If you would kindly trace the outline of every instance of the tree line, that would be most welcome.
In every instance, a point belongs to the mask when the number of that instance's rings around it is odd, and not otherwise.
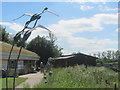
[[[99,52],[96,54],[94,52],[93,56],[98,57],[98,62],[102,62],[101,61],[106,63],[107,61],[107,63],[117,60],[118,61],[120,53],[120,51],[118,50],[114,51],[108,50],[109,51]]]

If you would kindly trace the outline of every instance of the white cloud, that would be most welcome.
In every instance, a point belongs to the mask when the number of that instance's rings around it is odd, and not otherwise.
[[[14,30],[15,31],[20,31],[25,27],[21,25],[16,23],[12,23],[9,28]]]
[[[72,54],[71,51],[66,50],[62,50],[62,52],[65,56],[66,55]]]
[[[62,35],[62,37],[68,36],[69,34],[69,36],[73,34],[71,33],[76,33],[86,31],[91,31],[89,32],[95,31],[99,31],[103,30],[103,27],[100,25],[105,24],[117,24],[117,18],[118,20],[117,14],[97,14],[93,16],[94,17],[88,18],[72,19],[70,20],[61,20],[57,23],[59,24],[53,24],[48,27],[52,30],[53,30],[54,33],[58,35],[56,36],[60,36]],[[65,34],[61,34],[62,33],[63,33]]]
[[[80,5],[80,10],[81,10],[85,11],[83,10],[89,10],[95,8],[92,6],[84,5]]]
[[[0,25],[4,25],[9,26],[12,24],[8,22],[0,22]]]
[[[71,48],[69,49],[71,50],[64,48],[63,53],[66,54],[73,54],[71,53],[76,51],[77,53],[79,51],[86,54],[95,53],[104,51],[109,50],[116,50],[118,49],[113,46],[116,46],[117,48],[118,42],[117,41],[113,41],[109,39],[100,39],[102,40],[98,39],[96,39],[92,38],[94,39],[89,39],[81,37],[77,37],[69,36],[70,37],[66,39],[65,37],[64,40],[66,40],[68,42],[67,47]]]
[[[16,23],[3,22],[0,22],[1,25],[9,26],[9,28],[15,31],[17,31],[17,32],[22,30],[24,26],[21,25]]]
[[[9,33],[8,37],[12,39],[13,39],[14,35],[15,34]]]
[[[44,37],[42,36],[47,37],[49,35],[48,31],[47,31],[43,29],[38,28],[40,29],[34,30],[31,34],[31,35],[28,39],[28,41],[32,41],[31,40],[39,35],[39,36]]]
[[[80,32],[88,31],[91,32],[96,31],[100,31],[104,29],[102,26],[102,24],[117,24],[118,15],[116,14],[96,14],[90,18],[83,18],[67,20],[61,20],[57,23],[59,24],[53,24],[48,26],[47,28],[49,28],[57,37],[58,42],[61,41],[66,41],[64,42],[68,43],[68,47],[73,49],[75,48],[79,50],[81,52],[85,52],[85,53],[98,51],[102,50],[106,50],[111,48],[107,46],[113,46],[117,45],[117,42],[115,41],[113,41],[107,38],[103,39],[102,40],[93,38],[94,39],[88,39],[84,37],[74,37],[73,34]],[[34,30],[28,40],[29,41],[34,38],[38,35],[43,36],[47,36],[48,34],[48,32],[42,29],[38,30]],[[12,29],[16,31],[18,31],[18,29],[22,30],[23,28],[23,26],[19,24],[13,23],[3,23],[1,24],[7,25]],[[64,49],[64,53],[71,53],[72,51],[70,52],[69,50],[67,51],[63,46]],[[112,48],[114,49],[114,47],[111,47]]]
[[[118,8],[109,8],[107,7],[103,10],[110,11],[118,11]]]
[[[97,20],[98,20],[98,22],[105,24],[118,24],[118,14],[96,14],[96,16],[95,14],[93,18]]]
[[[105,7],[101,5],[99,5],[99,10],[102,11],[118,11],[118,8],[112,8],[105,6]]]
[[[110,48],[107,46],[109,46],[113,45],[111,46],[117,45],[117,41],[113,41],[107,38],[102,40],[96,39],[92,38],[94,39],[89,39],[81,37],[75,37],[72,35],[79,32],[88,31],[90,32],[103,30],[102,24],[117,24],[117,14],[98,14],[94,15],[94,16],[90,18],[70,19],[72,20],[61,20],[57,23],[59,24],[53,24],[47,27],[52,30],[55,35],[57,36],[58,40],[65,40],[68,44],[70,48],[80,48],[84,49],[84,52],[92,51],[96,52],[94,51],[104,50]]]

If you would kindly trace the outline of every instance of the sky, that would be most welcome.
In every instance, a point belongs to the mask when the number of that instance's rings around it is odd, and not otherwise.
[[[60,47],[64,49],[62,50],[63,54],[71,54],[74,52],[79,52],[87,54],[89,54],[110,50],[117,50],[118,48],[118,2],[81,2],[78,0],[75,1],[77,2],[2,2],[2,22],[0,22],[0,24],[6,27],[6,31],[12,35],[12,34],[16,34],[17,32],[22,30],[25,24],[25,22],[29,20],[30,18],[29,16],[25,16],[15,21],[12,20],[14,19],[24,14],[24,13],[28,13],[32,14],[39,13],[46,7],[50,10],[54,12],[59,15],[59,17],[47,12],[41,15],[42,16],[40,20],[38,21],[37,25],[42,25],[50,29],[57,38],[56,44]],[[37,30],[33,31],[30,37],[27,42],[29,42],[38,35],[43,36],[48,36],[48,32],[42,29],[38,28]],[[34,22],[30,24],[31,27],[34,23]]]

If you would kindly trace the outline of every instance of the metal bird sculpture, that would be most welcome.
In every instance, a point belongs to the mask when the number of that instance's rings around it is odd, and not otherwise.
[[[13,90],[15,89],[15,79],[16,73],[17,65],[20,55],[24,42],[28,39],[31,34],[31,32],[37,28],[38,27],[45,29],[48,31],[49,31],[49,36],[51,32],[51,31],[45,27],[41,25],[36,26],[37,22],[41,17],[40,15],[46,12],[49,12],[57,16],[59,16],[57,14],[53,12],[48,10],[48,8],[46,8],[40,13],[34,14],[30,14],[26,13],[19,17],[13,20],[16,20],[24,16],[25,15],[31,16],[30,20],[26,22],[24,27],[22,31],[19,32],[15,35],[12,47],[9,54],[7,66],[6,77],[6,89],[8,89],[8,83],[7,79],[8,71],[10,60],[11,54],[14,46],[18,41],[19,40],[20,40],[21,35],[25,34],[24,35],[22,41],[21,46],[17,59],[15,63],[15,70],[14,77],[13,86]],[[33,27],[31,28],[27,26],[33,21],[36,20]],[[24,30],[26,29],[30,29],[29,30],[25,32]]]

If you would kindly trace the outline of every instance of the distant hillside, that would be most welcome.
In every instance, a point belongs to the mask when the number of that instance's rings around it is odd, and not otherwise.
[[[103,67],[90,67],[90,66],[86,69],[84,65],[79,65],[81,66],[77,66],[65,68],[58,68],[52,69],[53,73],[53,76],[52,77],[48,75],[47,76],[47,84],[43,83],[45,82],[44,78],[43,81],[39,84],[34,87],[36,88],[114,88],[116,84],[118,87],[118,73],[115,72],[107,68]]]
[[[1,53],[9,53],[11,49],[12,45],[7,43],[3,42],[0,41],[0,48],[3,50],[0,50]],[[30,55],[38,56],[36,53],[29,51],[25,49],[22,49],[22,50],[21,54],[25,54]],[[18,54],[20,48],[15,46],[14,47],[12,53],[14,53]]]

